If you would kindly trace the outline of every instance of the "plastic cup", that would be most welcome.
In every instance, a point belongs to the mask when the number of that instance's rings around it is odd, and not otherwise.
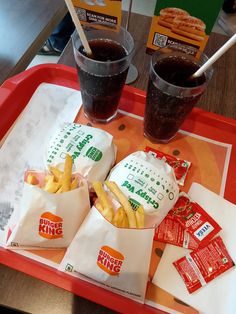
[[[200,66],[209,59],[204,53],[198,53],[196,57],[187,54],[174,47],[166,47],[157,51],[152,55],[148,87],[147,90],[146,103],[144,119],[144,134],[152,143],[167,143],[173,139],[188,115],[197,103],[204,92],[208,83],[212,76],[213,71],[212,67],[207,70],[201,78],[193,82],[190,77],[196,70]],[[185,71],[180,76],[176,75],[177,72]],[[179,63],[177,66],[175,62]]]
[[[83,51],[81,41],[76,31],[72,36],[72,39],[75,59],[78,71],[78,77],[79,79],[85,116],[93,122],[106,123],[112,120],[116,115],[119,102],[125,82],[128,70],[134,51],[134,40],[128,31],[121,27],[117,28],[111,28],[104,25],[96,24],[92,24],[84,28],[85,33],[93,53],[93,58],[88,58]],[[102,61],[100,52],[109,53],[110,48],[112,52],[108,60],[106,54]],[[99,61],[97,57],[97,52],[99,53]],[[94,49],[98,49],[96,53]]]

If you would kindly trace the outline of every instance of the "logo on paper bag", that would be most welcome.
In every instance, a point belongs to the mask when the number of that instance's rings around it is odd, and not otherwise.
[[[102,156],[103,155],[101,151],[95,147],[93,147],[93,146],[89,148],[86,153],[86,156],[91,159],[95,161],[97,161],[101,160]]]
[[[46,212],[42,214],[39,221],[39,235],[42,237],[49,239],[55,239],[62,238],[63,236],[63,219],[60,217],[53,214],[49,212]]]
[[[97,265],[105,272],[112,276],[116,276],[119,275],[124,260],[124,256],[119,252],[115,250],[108,246],[102,246],[99,252],[97,259]]]

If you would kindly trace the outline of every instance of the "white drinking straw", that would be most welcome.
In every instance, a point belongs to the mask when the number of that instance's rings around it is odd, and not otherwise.
[[[216,61],[232,46],[236,43],[236,34],[234,34],[217,52],[210,58],[209,58],[207,62],[202,65],[191,77],[195,78],[200,76]]]
[[[82,27],[79,19],[76,12],[73,4],[71,0],[65,0],[65,2],[67,6],[70,13],[72,19],[75,25],[77,31],[81,40],[82,44],[87,55],[91,57],[92,56],[92,52],[90,48],[89,44]]]

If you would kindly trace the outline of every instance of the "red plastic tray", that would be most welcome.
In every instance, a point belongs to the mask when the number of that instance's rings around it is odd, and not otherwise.
[[[36,88],[43,82],[55,84],[72,88],[79,90],[79,85],[77,79],[76,69],[62,65],[48,64],[34,67],[5,81],[0,88],[0,141],[11,127],[17,118],[29,101]],[[131,300],[90,284],[84,281],[80,280],[10,251],[0,248],[0,262],[5,265],[64,289],[107,307],[123,313],[156,313],[160,311],[149,306],[140,304]],[[233,173],[234,167],[236,163],[236,121],[231,119],[207,112],[196,107],[189,116],[181,129],[222,142],[232,144],[232,148],[224,197],[236,204],[236,178]],[[124,110],[143,117],[145,102],[145,92],[125,85],[120,104],[120,109]]]

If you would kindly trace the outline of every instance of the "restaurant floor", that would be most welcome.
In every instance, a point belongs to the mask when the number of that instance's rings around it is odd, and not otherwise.
[[[233,30],[235,33],[236,29],[236,14],[226,14],[222,11],[223,12],[220,12],[219,16],[213,28],[213,32],[219,33],[227,35],[232,35]],[[142,1],[144,0],[135,0],[132,4],[132,12],[133,12],[149,16],[152,16],[154,11],[156,0]],[[35,57],[29,65],[28,68],[39,64],[50,63],[57,63],[59,58],[60,57],[54,56],[46,56],[36,55]],[[123,0],[122,3],[122,10],[128,10],[130,0]]]

